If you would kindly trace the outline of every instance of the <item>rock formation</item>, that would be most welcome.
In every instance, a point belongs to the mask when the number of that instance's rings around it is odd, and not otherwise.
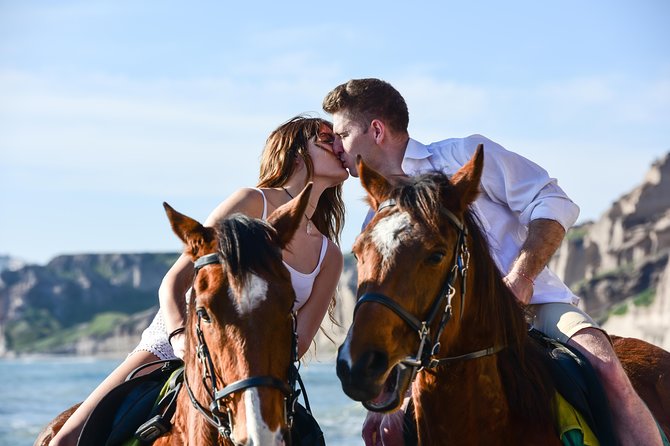
[[[668,311],[668,294],[670,290],[670,272],[668,268],[668,255],[670,251],[670,153],[653,163],[641,185],[618,199],[598,220],[571,229],[550,265],[582,299],[581,305],[591,314],[603,323],[605,328],[615,334],[639,337],[670,350],[670,315]]]

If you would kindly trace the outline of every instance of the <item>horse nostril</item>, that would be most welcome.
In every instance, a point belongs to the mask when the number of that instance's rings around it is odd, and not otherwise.
[[[361,357],[354,367],[355,371],[369,378],[373,378],[385,373],[388,367],[388,356],[384,353],[380,351],[369,351],[364,354]]]
[[[349,366],[349,362],[343,359],[338,359],[336,363],[336,373],[340,380],[344,383],[349,382],[351,370]]]

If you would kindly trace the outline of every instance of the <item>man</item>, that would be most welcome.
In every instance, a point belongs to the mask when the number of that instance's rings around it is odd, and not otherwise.
[[[409,118],[406,103],[398,91],[389,84],[379,79],[354,79],[333,89],[323,100],[323,109],[332,115],[336,138],[334,149],[352,176],[357,176],[356,157],[360,154],[366,163],[391,180],[395,176],[413,175],[430,170],[440,170],[449,175],[454,173],[471,157],[479,142],[484,144],[485,161],[481,184],[482,192],[472,207],[481,220],[497,264],[505,274],[504,281],[522,304],[527,305],[534,316],[533,325],[547,335],[568,343],[582,352],[590,361],[602,381],[611,404],[614,425],[622,445],[661,445],[659,431],[648,409],[636,393],[618,360],[607,336],[592,319],[576,306],[579,300],[557,276],[546,267],[569,227],[576,221],[579,210],[544,169],[480,135],[445,140],[426,146],[410,138],[407,129]],[[369,414],[363,434],[367,444],[385,444],[372,437],[379,434],[389,444],[398,444],[398,434],[392,424],[381,424],[390,421],[377,414]]]

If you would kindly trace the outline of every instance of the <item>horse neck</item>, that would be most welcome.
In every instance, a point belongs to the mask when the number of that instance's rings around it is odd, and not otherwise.
[[[473,360],[460,362],[441,367],[434,372],[424,371],[420,372],[414,385],[413,393],[420,444],[513,444],[504,440],[504,433],[496,427],[503,419],[506,423],[509,418],[509,405],[506,400],[502,382],[498,373],[495,357],[486,357]],[[434,415],[439,414],[439,419]]]
[[[456,281],[454,300],[454,316],[457,334],[453,337],[463,340],[465,349],[480,349],[495,346],[506,346],[519,350],[527,336],[527,326],[522,309],[511,292],[503,282],[502,275],[490,254],[489,247],[483,234],[471,216],[465,216],[468,227],[467,248],[470,254],[470,258],[467,271],[465,292],[463,293],[461,280]]]
[[[553,389],[536,349],[529,341],[524,314],[512,293],[503,282],[502,275],[491,256],[490,249],[474,215],[466,211],[464,222],[467,228],[467,248],[470,254],[464,290],[462,280],[456,280],[452,315],[440,339],[442,346],[439,357],[452,357],[491,347],[505,347],[495,354],[466,360],[455,360],[439,366],[434,370],[424,370],[419,373],[413,387],[417,426],[421,444],[550,444],[550,441],[538,441],[545,431],[553,435],[550,405]]]

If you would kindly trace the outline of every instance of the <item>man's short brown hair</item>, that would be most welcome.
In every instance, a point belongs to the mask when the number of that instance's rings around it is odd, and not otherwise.
[[[332,114],[337,113],[343,113],[363,127],[367,127],[373,119],[380,119],[393,130],[397,132],[407,132],[409,117],[407,106],[403,97],[395,88],[385,81],[374,78],[353,79],[336,87],[324,97],[322,106],[325,112]]]

